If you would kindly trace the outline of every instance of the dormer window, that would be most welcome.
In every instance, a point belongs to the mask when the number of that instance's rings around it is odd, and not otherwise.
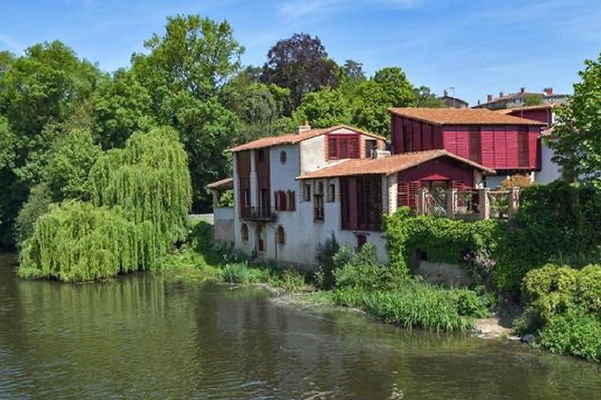
[[[354,158],[360,158],[360,143],[358,135],[349,135],[346,134],[342,135],[328,135],[328,159],[332,160]]]

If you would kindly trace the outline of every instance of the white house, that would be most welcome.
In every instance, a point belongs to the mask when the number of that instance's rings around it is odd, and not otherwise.
[[[443,150],[424,151],[391,156],[385,149],[385,138],[348,126],[340,125],[322,129],[312,129],[307,126],[299,127],[297,133],[259,139],[230,149],[234,159],[233,178],[234,201],[233,220],[233,240],[235,248],[247,254],[254,254],[261,259],[300,265],[315,265],[319,246],[334,236],[339,243],[359,247],[366,243],[374,243],[379,260],[387,263],[386,239],[382,230],[382,215],[394,212],[398,205],[416,206],[416,187],[438,187],[443,183],[447,187],[458,178],[468,187],[475,187],[482,179],[483,174],[494,174],[492,170]]]

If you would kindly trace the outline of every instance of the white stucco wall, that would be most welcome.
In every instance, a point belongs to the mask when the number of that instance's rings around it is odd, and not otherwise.
[[[318,181],[298,181],[296,178],[307,172],[314,171],[341,161],[327,162],[325,151],[325,136],[322,135],[296,144],[274,146],[269,148],[270,172],[271,176],[270,193],[272,204],[274,200],[274,191],[286,191],[290,190],[296,192],[296,211],[277,211],[277,222],[262,223],[265,242],[265,251],[258,253],[259,258],[300,265],[315,265],[318,247],[334,235],[340,244],[346,244],[353,247],[357,247],[357,234],[365,234],[368,243],[374,243],[380,261],[388,262],[384,233],[378,232],[358,232],[341,230],[340,212],[339,184],[337,179],[332,180],[336,186],[336,195],[335,202],[327,202],[327,193],[329,180],[322,180],[324,187],[324,221],[314,221],[313,196]],[[257,248],[256,222],[244,221],[240,220],[239,207],[235,207],[234,230],[235,248],[249,255]],[[277,244],[277,229],[280,225],[285,229],[286,244]],[[303,186],[306,182],[311,184],[311,201],[303,201]],[[249,241],[241,241],[241,228],[243,223],[248,226]],[[237,177],[234,173],[234,196],[236,204],[239,198]],[[282,164],[280,160],[281,151],[286,151],[286,163]],[[251,192],[255,190],[252,184]]]
[[[554,155],[554,151],[543,141],[541,143],[541,171],[535,173],[535,182],[541,184],[546,184],[554,181],[561,178],[561,167],[552,161]]]

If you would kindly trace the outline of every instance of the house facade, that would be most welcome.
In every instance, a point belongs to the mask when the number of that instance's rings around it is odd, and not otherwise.
[[[370,242],[375,246],[379,260],[387,263],[386,239],[382,231],[383,215],[394,212],[400,205],[415,208],[418,188],[447,188],[459,182],[465,187],[476,187],[482,180],[484,174],[494,174],[493,170],[443,150],[435,150],[393,155],[385,150],[385,138],[351,127],[342,125],[324,129],[299,128],[298,133],[275,137],[264,138],[230,149],[234,158],[233,188],[234,192],[233,233],[235,248],[249,255],[286,264],[315,265],[320,246],[334,236],[339,243],[356,248]]]
[[[504,178],[515,173],[530,174],[540,170],[541,166],[539,154],[541,129],[546,126],[543,122],[521,118],[485,109],[445,109],[423,108],[390,108],[392,127],[392,146],[394,155],[418,151],[443,149],[451,153],[496,171],[496,176],[489,176],[485,181],[485,186],[493,188],[498,187]]]
[[[346,243],[346,236],[340,232],[339,213],[330,199],[340,196],[340,187],[336,183],[312,182],[308,183],[297,180],[299,176],[340,163],[345,160],[364,159],[385,148],[385,138],[348,126],[341,125],[323,129],[312,129],[308,126],[299,127],[297,132],[281,136],[264,138],[230,149],[233,155],[234,222],[234,242],[237,249],[247,254],[254,254],[263,259],[302,265],[311,265],[315,264],[316,246],[334,235],[339,242]]]

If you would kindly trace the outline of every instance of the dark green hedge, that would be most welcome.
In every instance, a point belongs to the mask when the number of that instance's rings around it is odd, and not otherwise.
[[[520,210],[514,221],[510,223],[494,220],[472,222],[427,216],[411,217],[408,208],[402,208],[393,215],[386,218],[386,230],[388,238],[391,265],[409,271],[411,261],[417,252],[423,253],[431,261],[464,264],[464,255],[469,252],[490,251],[496,263],[493,273],[496,286],[502,290],[519,291],[522,279],[528,271],[551,262],[569,265],[580,268],[585,265],[599,261],[601,240],[601,190],[593,186],[575,186],[560,182],[522,189]]]

